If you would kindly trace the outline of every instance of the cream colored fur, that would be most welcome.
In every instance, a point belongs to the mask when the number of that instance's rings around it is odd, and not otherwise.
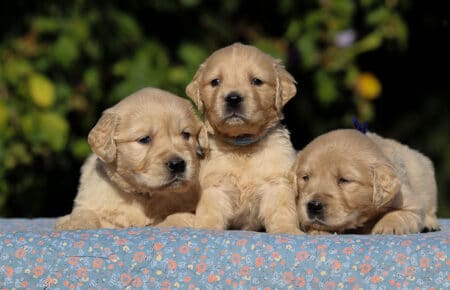
[[[61,230],[108,228],[119,228],[137,226],[155,225],[169,215],[176,212],[194,212],[198,199],[198,173],[199,161],[196,152],[200,146],[207,146],[204,128],[194,111],[190,102],[167,92],[153,88],[145,88],[129,96],[114,106],[105,111],[96,125],[91,131],[88,139],[94,153],[88,158],[82,168],[79,188],[72,213],[58,219],[54,229]],[[185,171],[173,173],[168,166],[169,162],[175,158],[181,158],[185,163]]]
[[[169,217],[162,225],[176,225],[215,229],[265,230],[272,233],[300,233],[295,206],[295,193],[289,183],[288,173],[296,155],[295,151],[291,144],[288,131],[280,123],[283,117],[281,109],[296,93],[295,81],[279,61],[253,47],[236,43],[215,52],[200,66],[192,81],[187,87],[186,92],[195,102],[201,111],[205,113],[207,126],[210,134],[210,156],[202,162],[200,171],[201,195],[195,214],[177,214]],[[228,107],[226,99],[232,93],[237,94],[243,98],[238,108],[235,112]],[[250,141],[239,145],[241,137]]]
[[[303,229],[312,233],[336,232],[341,233],[406,234],[439,229],[436,213],[437,208],[437,191],[432,162],[421,153],[393,140],[383,138],[373,133],[363,134],[356,130],[337,130],[317,137],[300,152],[297,160],[293,167],[293,179],[299,194],[298,207],[299,219]]]

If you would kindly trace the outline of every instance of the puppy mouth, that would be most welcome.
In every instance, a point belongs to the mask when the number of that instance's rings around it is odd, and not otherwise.
[[[183,176],[175,176],[168,181],[168,182],[161,186],[161,188],[176,187],[180,187],[188,183],[190,181],[186,180]]]
[[[234,112],[229,112],[231,113],[227,113],[223,118],[223,122],[229,124],[240,124],[244,123],[248,121],[246,117],[242,113]]]
[[[337,221],[335,223],[326,221],[326,219],[317,217],[310,218],[302,225],[307,227],[312,228],[319,230],[331,231],[338,232],[342,232],[346,230],[350,230],[359,227],[355,223],[359,214],[360,213],[356,212],[356,211],[348,215],[343,218],[341,218]]]

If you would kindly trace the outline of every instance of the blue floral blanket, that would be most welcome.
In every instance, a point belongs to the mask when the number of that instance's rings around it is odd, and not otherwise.
[[[312,236],[277,235],[242,231],[214,231],[177,228],[132,228],[116,230],[106,229],[89,231],[55,232],[51,229],[56,219],[0,219],[0,288],[61,289],[123,289],[127,288],[166,289],[286,289],[294,288],[317,289],[425,289],[450,289],[450,219],[440,219],[442,230],[437,232],[398,236],[388,235],[346,235]]]

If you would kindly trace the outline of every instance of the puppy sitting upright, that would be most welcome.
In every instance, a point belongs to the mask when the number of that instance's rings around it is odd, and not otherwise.
[[[302,229],[308,232],[319,233],[324,232],[390,234],[402,234],[417,233],[424,230],[439,230],[436,214],[436,205],[437,191],[432,162],[422,154],[393,140],[383,138],[373,133],[364,134],[356,130],[347,129],[333,131],[316,138],[301,151],[293,167],[294,181],[299,192],[298,211]]]
[[[295,206],[295,193],[289,185],[288,172],[295,158],[295,151],[291,144],[288,131],[280,123],[283,117],[282,108],[296,93],[295,81],[279,61],[266,54],[254,47],[236,43],[215,52],[200,66],[192,81],[187,87],[186,92],[196,103],[200,111],[204,112],[210,136],[210,153],[208,158],[202,162],[200,177],[202,192],[195,216],[183,215],[176,215],[167,220],[163,225],[184,225],[202,228],[223,229],[264,230],[275,233],[300,233]]]
[[[201,134],[203,126],[197,117],[189,101],[155,88],[145,88],[127,97],[114,106],[106,110],[98,122],[89,134],[88,140],[94,152],[83,165],[78,194],[76,196],[72,213],[59,219],[54,227],[58,230],[91,229],[98,228],[119,228],[137,226],[154,225],[173,213],[194,211],[198,198],[198,172],[199,162],[195,152],[198,148],[197,139],[207,138],[205,133]]]

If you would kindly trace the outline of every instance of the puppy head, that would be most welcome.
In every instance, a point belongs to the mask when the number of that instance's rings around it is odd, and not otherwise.
[[[339,232],[364,227],[368,221],[382,213],[400,190],[400,183],[392,167],[378,148],[368,137],[355,130],[336,130],[318,137],[305,147],[299,154],[293,166],[293,173],[294,183],[299,195],[297,205],[300,223],[304,230],[311,229],[334,232]]]
[[[124,191],[146,193],[183,191],[194,184],[198,174],[199,163],[197,154],[199,147],[207,147],[206,130],[196,115],[189,101],[164,91],[152,88],[145,88],[129,96],[114,106],[106,110],[93,129],[89,132],[88,141],[93,151],[106,165],[113,180],[121,180],[117,183]]]
[[[242,135],[260,136],[264,134],[268,128],[272,127],[282,119],[282,108],[296,93],[295,80],[284,68],[280,61],[264,53],[255,47],[236,43],[216,51],[200,66],[193,79],[186,89],[187,95],[193,99],[200,111],[205,113],[208,128],[215,134],[227,137],[234,137]]]

